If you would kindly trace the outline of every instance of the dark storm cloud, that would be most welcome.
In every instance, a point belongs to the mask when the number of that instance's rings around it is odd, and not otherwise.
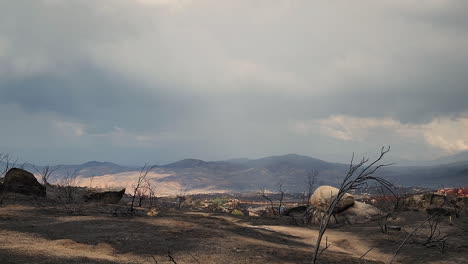
[[[49,74],[0,82],[0,103],[9,103],[16,104],[29,113],[48,112],[58,113],[64,118],[69,118],[91,124],[92,129],[102,130],[115,126],[127,127],[133,130],[140,130],[168,125],[175,119],[184,119],[193,112],[186,96],[164,90],[155,90],[142,89],[142,85],[137,82],[131,82],[113,74],[97,69],[91,65],[85,65],[78,70],[69,73],[65,76],[56,76]],[[193,96],[189,101],[193,103],[197,100]]]
[[[44,0],[40,1],[0,1],[0,108],[16,110],[0,114],[0,120],[11,122],[20,119],[24,121],[19,129],[35,131],[37,153],[51,146],[38,144],[53,139],[58,156],[64,154],[63,144],[76,149],[76,155],[67,153],[67,160],[108,159],[119,160],[122,152],[141,153],[132,157],[135,162],[149,155],[166,161],[189,156],[214,159],[241,156],[256,156],[293,152],[332,157],[345,146],[347,151],[357,148],[363,151],[381,144],[378,137],[369,136],[370,142],[357,146],[352,142],[339,141],[321,133],[320,121],[339,115],[362,118],[393,119],[407,130],[423,129],[436,118],[463,118],[468,109],[465,99],[468,95],[468,37],[465,29],[468,23],[465,17],[468,6],[467,1],[363,1],[359,2],[321,1],[251,1],[129,0],[73,1]],[[26,144],[18,147],[25,132],[18,133],[12,128],[0,132],[0,136],[14,138],[14,142],[0,147],[27,150]],[[297,135],[290,130],[303,122],[316,124],[307,134]],[[417,156],[428,148],[424,141],[418,142],[412,151],[402,148],[406,152]],[[405,135],[399,133],[386,137],[405,142]],[[48,123],[50,128],[36,129],[41,124]],[[463,150],[464,144],[449,149]],[[84,158],[85,153],[95,153],[90,158]],[[34,151],[29,158],[38,159]]]

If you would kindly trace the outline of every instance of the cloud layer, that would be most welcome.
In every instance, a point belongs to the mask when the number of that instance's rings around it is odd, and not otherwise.
[[[0,121],[8,126],[0,131],[3,140],[0,148],[32,161],[47,162],[76,162],[94,159],[131,163],[153,160],[162,163],[185,157],[216,159],[244,156],[251,157],[296,152],[334,160],[344,160],[352,151],[369,152],[384,144],[396,143],[395,154],[415,159],[432,158],[467,149],[468,140],[458,132],[466,128],[468,68],[467,2],[462,0],[398,1],[310,1],[126,0],[70,1],[51,0],[0,1]]]

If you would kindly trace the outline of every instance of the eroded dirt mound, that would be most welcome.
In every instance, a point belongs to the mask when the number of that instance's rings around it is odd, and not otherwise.
[[[33,174],[25,170],[17,168],[11,168],[7,173],[4,178],[3,187],[5,191],[18,193],[28,195],[42,196],[46,196],[46,188],[39,183]]]

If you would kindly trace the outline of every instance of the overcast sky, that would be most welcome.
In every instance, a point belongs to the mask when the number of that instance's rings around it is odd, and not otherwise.
[[[353,151],[365,155],[377,152],[381,145],[392,145],[392,158],[412,160],[432,159],[468,150],[468,0],[362,0],[358,1],[262,0],[33,0],[0,0],[0,152],[9,152],[25,161],[41,163],[78,163],[91,160],[112,161],[125,164],[140,164],[146,162],[165,163],[188,157],[213,160],[241,157],[258,157],[290,153],[300,153],[331,161],[347,161]]]

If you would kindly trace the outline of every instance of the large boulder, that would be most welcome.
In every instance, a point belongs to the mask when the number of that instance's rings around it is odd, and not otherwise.
[[[340,190],[336,188],[331,186],[325,186],[325,185],[317,188],[314,192],[310,199],[310,203],[314,208],[325,212],[332,201],[337,195]],[[334,213],[340,212],[347,209],[355,203],[354,198],[351,194],[345,193],[335,208]]]
[[[330,220],[330,224],[336,224],[340,225],[345,224],[360,224],[370,222],[376,220],[382,216],[382,212],[378,209],[372,205],[355,201],[353,205],[342,211],[337,213],[333,214]],[[320,219],[324,216],[325,212],[324,211],[313,209],[310,222],[316,224],[320,224]]]
[[[125,188],[120,191],[110,191],[94,193],[88,194],[84,196],[84,200],[87,202],[95,202],[111,204],[117,204],[122,198],[125,193]]]
[[[379,218],[383,213],[377,208],[371,205],[356,201],[352,206],[341,212],[335,215],[339,223],[357,224],[362,223],[370,222],[375,220]]]
[[[4,178],[3,186],[5,191],[23,194],[25,195],[46,196],[46,187],[41,185],[37,180],[33,174],[25,170],[17,168],[11,168],[6,174]]]

